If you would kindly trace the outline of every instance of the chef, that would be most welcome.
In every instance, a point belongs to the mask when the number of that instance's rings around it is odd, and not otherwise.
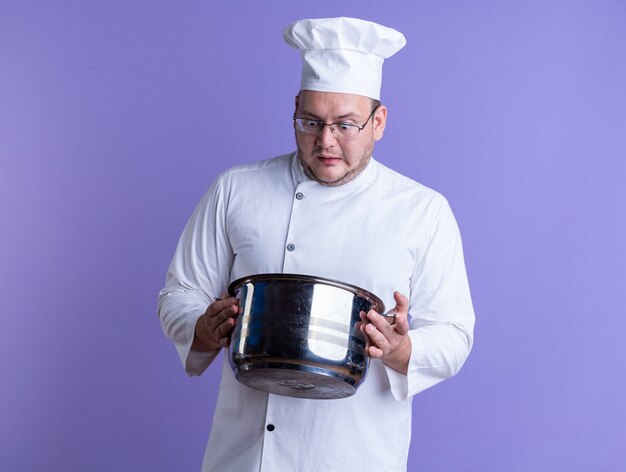
[[[401,49],[407,41],[399,31],[367,21],[350,18],[297,20],[283,30],[284,40],[302,54],[301,88],[295,99],[293,122],[297,151],[233,168],[218,176],[195,209],[182,234],[167,274],[166,285],[159,295],[158,313],[165,335],[173,341],[188,375],[201,375],[227,344],[239,310],[235,297],[224,297],[231,282],[247,275],[269,273],[293,273],[328,278],[355,285],[378,295],[398,318],[393,326],[372,309],[361,328],[370,340],[366,351],[371,359],[367,378],[352,397],[330,400],[310,400],[266,393],[238,384],[225,356],[219,392],[202,471],[247,471],[406,471],[411,434],[412,396],[458,373],[472,348],[474,317],[458,227],[444,196],[388,168],[372,156],[375,143],[383,137],[388,110],[380,101],[383,61]]]

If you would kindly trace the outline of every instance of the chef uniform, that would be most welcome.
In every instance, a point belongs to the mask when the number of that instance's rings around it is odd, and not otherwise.
[[[386,471],[405,471],[411,434],[411,404],[413,395],[457,373],[472,347],[474,317],[458,228],[446,199],[438,193],[384,166],[373,158],[356,178],[340,186],[325,186],[309,178],[295,153],[232,168],[218,177],[198,205],[183,232],[167,274],[166,287],[159,293],[159,314],[165,334],[174,342],[187,374],[200,375],[219,353],[191,351],[196,322],[215,298],[223,295],[231,281],[248,275],[266,273],[293,273],[329,278],[364,288],[380,297],[388,308],[394,306],[393,292],[397,290],[409,297],[411,355],[406,376],[372,358],[367,377],[354,396],[335,400],[311,400],[270,394],[238,384],[225,356],[219,394],[202,471]],[[338,18],[295,22],[283,31],[287,42],[303,51],[302,90],[354,93],[378,99],[382,61],[404,45],[404,37],[396,31],[362,20]],[[377,80],[355,80],[355,71]]]

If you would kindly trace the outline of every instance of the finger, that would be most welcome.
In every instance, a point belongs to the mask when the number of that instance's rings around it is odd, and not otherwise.
[[[230,334],[230,332],[235,323],[235,318],[239,311],[238,306],[226,303],[226,307],[218,312],[212,313],[210,312],[218,306],[222,306],[223,304],[216,302],[207,309],[207,311],[203,316],[203,323],[205,335],[214,341],[223,345],[224,341],[221,339]]]
[[[408,317],[407,313],[400,312],[396,314],[395,322],[393,327],[397,334],[403,335],[407,334],[410,328],[409,322],[408,321]]]
[[[383,352],[389,349],[390,344],[388,338],[372,323],[366,324],[366,332],[369,336],[371,341],[371,346],[379,349]]]
[[[229,335],[232,330],[234,326],[235,322],[234,318],[228,318],[225,320],[216,327],[215,332],[217,338],[221,338]]]
[[[394,293],[394,298],[396,305],[393,311],[399,314],[401,313],[405,315],[408,314],[409,304],[408,298],[396,290]]]
[[[212,316],[207,316],[207,323],[210,329],[215,330],[223,323],[228,320],[233,319],[238,315],[239,309],[237,305],[230,305],[225,308]]]
[[[371,341],[368,334],[367,333],[365,328],[368,323],[368,320],[365,312],[361,310],[359,314],[361,321],[357,322],[357,324],[358,328],[363,335],[365,342],[365,353],[367,353],[368,349],[371,344]]]
[[[239,313],[239,306],[235,304],[234,305],[230,305],[225,308],[220,312],[219,313],[217,317],[222,319],[222,321],[223,321],[229,318],[235,318]]]
[[[410,328],[408,321],[408,298],[396,290],[394,293],[394,298],[396,302],[396,307],[392,311],[397,314],[396,318],[396,322],[394,326],[395,331],[400,334],[403,335],[407,334]]]
[[[379,359],[383,357],[383,351],[379,348],[375,346],[369,346],[367,350],[368,355],[372,358]]]
[[[206,312],[208,317],[216,316],[225,309],[232,306],[237,306],[239,300],[235,297],[227,297],[229,298],[219,299],[210,304]]]
[[[369,322],[366,314],[364,311],[360,311],[359,315],[361,320],[361,321],[357,323],[359,329],[363,335],[366,343],[365,350],[367,353],[368,348],[371,344],[371,341],[366,331],[366,326]]]
[[[220,324],[217,328],[213,333],[213,337],[221,346],[226,347],[230,344],[230,339],[235,323],[233,318],[228,318],[224,323]]]
[[[393,327],[389,322],[387,318],[381,315],[374,310],[370,310],[367,314],[367,318],[377,329],[383,333],[389,334],[393,331]]]
[[[405,335],[409,332],[410,328],[407,317],[405,316],[398,316],[396,319],[396,323],[394,324],[394,328],[396,332],[400,335]]]

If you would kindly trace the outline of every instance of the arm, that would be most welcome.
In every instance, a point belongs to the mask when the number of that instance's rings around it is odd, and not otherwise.
[[[190,375],[200,375],[208,366],[216,356],[221,346],[210,341],[207,329],[215,329],[227,320],[222,315],[221,323],[207,322],[228,307],[214,302],[215,298],[226,292],[230,271],[234,257],[226,232],[225,221],[225,200],[222,180],[218,180],[207,192],[194,211],[182,234],[167,273],[166,286],[159,294],[158,313],[164,333],[175,345],[186,372]],[[222,337],[227,334],[221,327]]]
[[[371,310],[367,315],[371,323],[363,326],[372,343],[367,352],[371,357],[381,359],[385,365],[393,395],[398,399],[407,398],[456,374],[462,366],[470,352],[473,340],[474,315],[465,268],[459,231],[449,206],[444,200],[431,226],[429,239],[422,256],[416,265],[411,282],[411,291],[408,303],[412,317],[410,325],[407,321],[408,307],[403,296],[395,292],[397,323],[391,327],[386,320]]]

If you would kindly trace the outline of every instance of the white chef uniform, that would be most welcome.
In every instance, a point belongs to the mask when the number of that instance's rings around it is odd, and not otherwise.
[[[335,187],[324,186],[306,177],[295,153],[252,164],[236,167],[222,174],[202,199],[185,228],[168,271],[166,286],[159,295],[159,314],[165,334],[174,342],[188,374],[200,375],[218,353],[190,352],[196,321],[215,297],[223,296],[232,280],[251,274],[284,272],[326,277],[362,287],[380,297],[388,308],[394,306],[393,292],[397,290],[409,297],[411,353],[407,375],[403,375],[373,359],[367,377],[354,396],[338,400],[308,400],[268,394],[239,385],[226,361],[202,471],[266,472],[285,471],[309,472],[358,470],[391,472],[405,470],[411,434],[411,399],[415,394],[455,374],[460,369],[472,346],[474,317],[458,228],[446,200],[438,193],[371,160],[363,172],[347,184]]]

